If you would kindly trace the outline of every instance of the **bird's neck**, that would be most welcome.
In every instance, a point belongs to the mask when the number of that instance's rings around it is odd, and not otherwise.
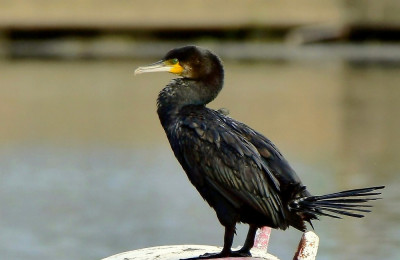
[[[205,105],[214,99],[222,88],[222,80],[215,80],[214,82],[198,81],[183,78],[179,78],[171,81],[159,94],[157,101],[157,112],[164,128],[167,128],[174,120],[177,116],[180,110],[186,106],[191,105]]]

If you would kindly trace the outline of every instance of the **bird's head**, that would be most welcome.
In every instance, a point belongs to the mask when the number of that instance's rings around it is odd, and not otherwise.
[[[217,56],[208,50],[195,46],[187,46],[173,49],[166,54],[162,60],[147,66],[140,67],[135,70],[135,75],[143,73],[154,72],[169,72],[185,78],[196,80],[203,80],[209,77],[216,72],[223,74],[223,71],[221,62]]]

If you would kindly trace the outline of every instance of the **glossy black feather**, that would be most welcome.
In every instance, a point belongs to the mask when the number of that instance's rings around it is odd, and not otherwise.
[[[323,215],[322,213],[330,212],[335,213],[339,215],[345,215],[360,218],[365,216],[353,212],[371,212],[370,210],[362,209],[366,207],[371,207],[371,205],[363,204],[359,204],[379,199],[375,197],[373,197],[382,194],[379,192],[375,192],[376,190],[383,189],[385,186],[379,186],[377,187],[373,187],[358,189],[349,190],[325,195],[319,196],[310,196],[297,199],[293,200],[288,207],[291,207],[293,211],[301,212],[305,210],[315,212],[316,215]]]

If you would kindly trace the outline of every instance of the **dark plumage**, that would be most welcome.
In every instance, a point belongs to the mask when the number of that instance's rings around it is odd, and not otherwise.
[[[381,193],[374,192],[384,186],[352,190],[321,196],[311,196],[295,172],[271,141],[246,125],[229,117],[225,111],[208,109],[205,105],[213,100],[222,88],[224,74],[221,62],[217,56],[208,50],[193,46],[187,46],[171,50],[161,61],[146,67],[139,67],[134,73],[169,71],[182,77],[173,80],[160,92],[157,102],[157,111],[161,122],[176,157],[182,166],[191,182],[202,196],[216,212],[220,222],[225,228],[224,246],[221,254],[209,255],[205,257],[242,256],[249,256],[257,228],[264,226],[282,229],[292,226],[301,231],[306,231],[305,222],[310,222],[320,216],[340,217],[337,215],[346,215],[356,217],[364,217],[356,212],[369,212],[362,203],[377,199],[373,196]],[[250,227],[246,241],[242,249],[236,252],[230,251],[237,222],[249,223]]]

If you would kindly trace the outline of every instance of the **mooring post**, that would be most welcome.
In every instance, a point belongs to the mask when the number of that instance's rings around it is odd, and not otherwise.
[[[221,247],[198,245],[173,245],[171,246],[163,246],[140,249],[119,254],[102,259],[105,260],[132,260],[136,259],[145,260],[152,260],[156,259],[163,260],[175,260],[195,257],[208,252],[221,252]],[[270,236],[271,230],[269,227],[263,227],[258,230],[252,251],[253,257],[246,257],[224,258],[222,259],[237,260],[250,260],[254,259],[275,260],[280,260],[277,258],[267,253],[268,244]],[[309,232],[304,233],[302,239],[299,244],[299,247],[293,259],[296,260],[315,260],[318,247],[319,239],[317,235],[313,232],[309,231]]]
[[[317,254],[319,242],[319,238],[315,233],[311,231],[308,231],[304,233],[300,242],[297,250],[294,256],[293,260],[315,260]]]
[[[263,227],[257,230],[255,241],[254,243],[254,247],[258,249],[267,251],[270,237],[271,232],[271,228],[269,227]]]

